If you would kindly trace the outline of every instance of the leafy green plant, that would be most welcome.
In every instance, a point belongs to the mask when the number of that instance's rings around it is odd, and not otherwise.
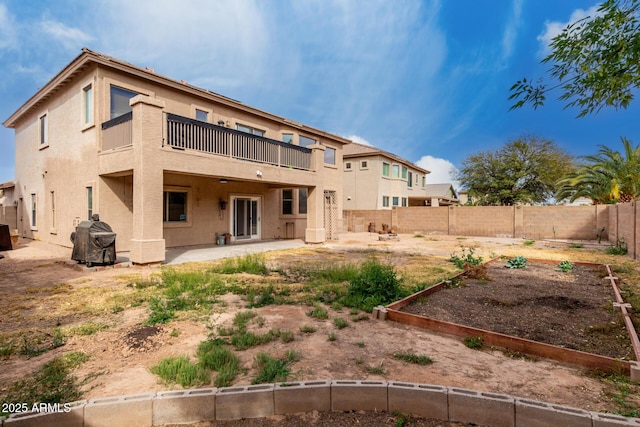
[[[568,272],[573,270],[574,268],[574,264],[566,260],[564,260],[557,265],[558,270],[562,271],[563,272]]]
[[[524,246],[532,246],[535,242],[535,240],[525,240],[523,243]]]
[[[421,365],[427,365],[433,363],[433,360],[429,357],[425,355],[418,355],[413,353],[407,352],[401,352],[397,353],[394,353],[393,356],[395,358],[409,363]]]
[[[175,317],[174,310],[170,309],[166,301],[160,298],[154,296],[150,300],[149,308],[150,312],[149,317],[145,323],[145,324],[149,325],[162,324],[167,323]]]
[[[335,333],[336,332],[330,332],[328,336],[328,340],[332,342],[335,341],[336,341],[337,337]]]
[[[484,341],[482,337],[465,337],[463,341],[464,345],[471,349],[479,349],[483,347],[483,341]]]
[[[474,265],[480,265],[484,259],[482,257],[474,255],[475,253],[475,248],[471,247],[467,248],[467,247],[461,245],[461,254],[452,253],[449,259],[449,261],[454,263],[459,269],[463,269],[465,264]]]
[[[610,246],[605,249],[605,253],[609,254],[610,255],[626,255],[628,252],[628,248],[624,238],[619,238],[621,239],[618,239],[615,246]]]
[[[212,340],[202,341],[197,350],[198,363],[206,369],[217,371],[217,374],[214,383],[217,387],[225,387],[230,385],[237,375],[239,370],[240,360],[231,350],[224,346],[220,341]]]
[[[509,268],[514,269],[526,268],[527,263],[527,259],[525,257],[521,256],[517,256],[508,260],[505,266],[505,267]]]
[[[203,365],[191,363],[186,356],[164,358],[159,364],[150,368],[151,372],[159,376],[167,382],[180,384],[183,387],[192,387],[210,383],[210,373]]]

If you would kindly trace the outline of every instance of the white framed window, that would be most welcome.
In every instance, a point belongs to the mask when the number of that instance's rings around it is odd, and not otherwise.
[[[420,185],[424,188],[426,185],[426,176],[422,176],[422,185]]]
[[[87,204],[87,220],[91,220],[91,218],[93,214],[93,188],[92,186],[88,186],[87,188],[86,186]]]
[[[258,129],[248,126],[240,124],[236,124],[236,130],[254,135],[264,137],[264,133],[266,133],[262,130]]]
[[[30,226],[32,230],[38,229],[37,228],[37,197],[36,193],[31,193],[31,221]]]
[[[405,197],[403,197],[401,201],[402,203],[402,207],[407,207],[407,198]]]
[[[399,206],[399,197],[395,196],[392,199],[392,205],[395,206]]]
[[[307,214],[307,207],[308,189],[306,188],[301,188],[299,189],[298,190],[298,214]]]
[[[382,196],[382,206],[385,207],[389,207],[389,196]]]
[[[56,225],[56,206],[55,191],[51,191],[50,194],[51,214],[51,228],[54,232],[55,231]]]
[[[410,171],[408,171],[408,175],[407,182],[408,187],[413,187],[413,173]]]
[[[208,112],[200,109],[195,109],[195,116],[196,120],[206,122],[208,122]]]
[[[82,116],[83,125],[87,126],[93,124],[94,120],[94,106],[93,85],[89,84],[82,88],[83,107]]]
[[[317,141],[314,139],[304,136],[300,135],[299,138],[299,146],[306,147],[316,144]]]
[[[291,189],[283,189],[282,192],[282,214],[285,215],[292,215],[293,213],[293,190]]]
[[[390,164],[385,162],[383,162],[382,165],[382,175],[386,177],[389,177],[390,171]]]
[[[392,177],[395,178],[399,178],[400,170],[400,166],[395,164],[392,167]]]
[[[351,162],[345,162],[345,170],[350,170],[352,169],[352,165]]]
[[[49,145],[48,130],[48,116],[46,112],[39,117],[39,145],[41,149]]]
[[[110,86],[110,118],[112,119],[123,115],[133,111],[129,103],[130,99],[138,95],[137,92],[132,91],[115,86]]]
[[[360,162],[360,169],[367,169],[368,167],[368,161],[365,160]]]
[[[325,147],[324,156],[324,163],[326,164],[335,165],[336,149],[334,148],[329,147]]]
[[[407,171],[408,173],[407,167],[403,166],[402,169],[402,179],[406,179],[407,177]]]

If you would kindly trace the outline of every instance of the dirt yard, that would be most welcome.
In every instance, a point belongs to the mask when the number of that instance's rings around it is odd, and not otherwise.
[[[149,299],[152,289],[135,285],[156,278],[161,267],[139,267],[92,272],[76,271],[64,262],[70,258],[70,250],[26,240],[0,262],[0,401],[15,381],[29,376],[55,357],[72,352],[83,352],[89,358],[72,372],[81,383],[83,399],[165,390],[181,386],[163,383],[149,369],[164,358],[180,355],[194,357],[198,345],[220,326],[228,326],[238,311],[246,311],[247,301],[239,295],[228,294],[209,312],[187,313],[168,323],[149,327],[142,326],[149,314]],[[639,406],[636,385],[627,383],[621,388],[617,382],[569,365],[517,355],[494,348],[475,350],[466,347],[460,340],[393,323],[352,317],[348,308],[337,309],[327,306],[330,318],[322,321],[308,316],[310,306],[303,304],[270,305],[253,309],[262,320],[261,329],[294,330],[293,342],[275,341],[237,353],[243,368],[233,385],[249,385],[255,376],[254,360],[259,351],[281,356],[290,350],[300,351],[301,359],[292,365],[291,381],[318,379],[371,379],[445,385],[506,394],[602,412],[622,410],[617,400],[622,395],[627,409]],[[523,244],[522,240],[505,239],[457,238],[449,236],[401,236],[400,241],[380,242],[375,234],[347,234],[339,241],[317,247],[268,254],[269,263],[276,266],[295,261],[332,263],[359,260],[376,253],[401,269],[411,266],[417,278],[421,266],[430,266],[432,284],[451,275],[453,269],[447,258],[462,246],[473,247],[485,260],[500,255],[616,264],[634,278],[640,277],[640,266],[629,258],[604,255],[601,247],[588,243],[578,248],[565,243],[539,242]],[[393,357],[399,351],[429,356],[434,363],[424,366],[406,363]],[[508,301],[487,292],[483,312],[490,313]],[[332,320],[338,316],[350,320],[345,328],[337,329]],[[585,309],[598,309],[606,303],[597,296]],[[315,333],[302,333],[299,328],[309,324],[316,328]],[[477,288],[488,291],[494,282],[486,282]],[[551,318],[549,322],[563,323],[563,318]],[[558,285],[553,285],[559,294],[565,291]],[[280,279],[276,276],[269,279],[277,284]],[[538,318],[539,310],[530,315]],[[327,339],[333,333],[336,340]]]

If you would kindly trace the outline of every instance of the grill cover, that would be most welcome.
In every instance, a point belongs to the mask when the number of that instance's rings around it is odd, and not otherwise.
[[[115,242],[116,238],[116,234],[107,223],[100,221],[83,221],[76,227],[76,231],[71,234],[71,240],[74,244],[71,259],[81,263],[85,263],[89,266],[94,263],[107,264],[114,264],[116,260]]]
[[[10,236],[10,231],[9,226],[4,224],[0,224],[0,251],[3,251],[12,250],[12,244]]]

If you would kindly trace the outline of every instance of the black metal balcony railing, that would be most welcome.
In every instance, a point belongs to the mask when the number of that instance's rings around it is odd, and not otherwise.
[[[173,114],[167,112],[167,133],[166,144],[172,148],[197,151],[249,161],[269,164],[277,166],[297,169],[310,170],[311,166],[311,149],[294,145],[199,121]]]

